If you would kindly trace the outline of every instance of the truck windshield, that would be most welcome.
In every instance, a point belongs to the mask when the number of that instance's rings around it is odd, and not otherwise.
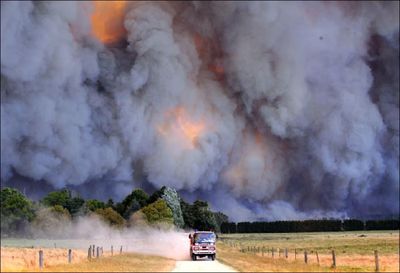
[[[214,243],[215,241],[215,234],[211,233],[195,233],[194,236],[194,242],[197,243]]]

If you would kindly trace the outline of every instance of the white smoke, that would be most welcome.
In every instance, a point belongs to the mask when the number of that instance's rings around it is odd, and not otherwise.
[[[111,251],[111,245],[113,248],[113,253],[116,254],[122,249],[123,253],[130,252],[148,254],[161,256],[177,260],[184,260],[189,258],[189,243],[188,234],[180,230],[161,228],[139,225],[121,229],[113,228],[94,215],[88,217],[79,217],[71,221],[67,221],[56,223],[54,220],[41,224],[45,227],[40,229],[32,225],[30,232],[33,239],[36,239],[30,243],[37,247],[42,247],[47,245],[40,245],[53,242],[57,247],[87,249],[92,245],[96,247],[103,247],[103,251]],[[47,240],[36,240],[45,238]]]
[[[142,171],[148,182],[155,186],[167,185],[183,191],[208,195],[209,201],[233,216],[237,211],[228,207],[240,207],[244,218],[268,217],[280,208],[286,216],[324,214],[363,214],[368,210],[361,206],[364,200],[388,200],[374,209],[373,213],[398,213],[399,172],[399,89],[398,66],[399,2],[298,2],[294,3],[260,2],[128,3],[125,11],[126,47],[105,45],[92,34],[90,18],[94,8],[90,2],[1,2],[1,179],[5,182],[17,174],[37,181],[45,181],[57,187],[68,185],[84,185],[89,181],[111,177],[117,182],[113,187],[128,191],[127,183],[137,184],[135,176]],[[251,214],[248,202],[259,208],[260,213]],[[223,66],[222,76],[211,69],[213,65]],[[229,197],[229,202],[216,201],[222,192]],[[203,41],[197,45],[196,37]]]

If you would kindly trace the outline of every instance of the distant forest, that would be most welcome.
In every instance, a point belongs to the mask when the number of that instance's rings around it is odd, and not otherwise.
[[[220,228],[222,233],[268,233],[313,232],[345,231],[379,230],[399,230],[399,219],[377,220],[370,220],[364,221],[355,219],[339,220],[330,220],[322,219],[320,220],[287,221],[261,222],[256,222],[222,223]]]

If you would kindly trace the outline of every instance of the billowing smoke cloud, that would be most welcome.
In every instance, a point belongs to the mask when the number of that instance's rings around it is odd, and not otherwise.
[[[127,192],[144,181],[154,187],[168,184],[190,197],[203,197],[235,218],[264,218],[277,219],[328,216],[399,214],[399,2],[307,2],[291,3],[267,2],[119,3],[111,18],[101,16],[106,22],[113,21],[111,36],[99,31],[96,13],[102,3],[70,2],[55,3],[1,2],[1,179],[8,182],[15,175],[27,177],[33,183],[49,183],[55,187],[80,186],[98,180],[98,188],[106,180],[116,182],[111,186]],[[113,9],[102,7],[102,12]]]

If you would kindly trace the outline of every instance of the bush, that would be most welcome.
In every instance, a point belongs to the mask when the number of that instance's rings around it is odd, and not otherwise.
[[[52,207],[43,207],[39,209],[36,213],[36,217],[32,224],[32,228],[31,230],[34,236],[44,238],[55,237],[60,238],[67,234],[69,225],[70,224],[71,216],[68,210],[59,205],[56,205]]]
[[[105,222],[113,226],[118,227],[120,228],[124,226],[126,222],[124,218],[114,210],[112,208],[108,207],[109,208],[101,209],[101,208],[96,210],[95,213],[101,217]]]
[[[130,218],[128,223],[129,227],[146,227],[148,226],[148,222],[147,222],[145,214],[141,211],[136,211],[138,212],[133,213]]]
[[[160,223],[173,224],[174,218],[173,220],[173,215],[172,211],[168,206],[166,202],[162,199],[158,199],[158,200],[151,204],[141,209],[146,218],[147,222],[151,224]]]

